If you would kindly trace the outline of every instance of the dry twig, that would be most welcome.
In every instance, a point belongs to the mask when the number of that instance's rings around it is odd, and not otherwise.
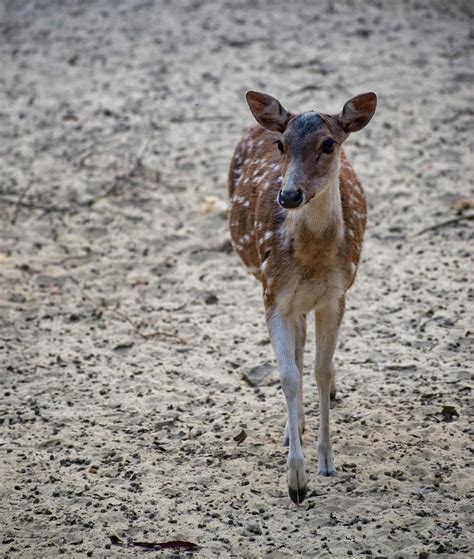
[[[43,205],[31,202],[26,202],[22,201],[18,198],[14,200],[9,199],[8,194],[4,194],[0,193],[0,199],[2,199],[2,203],[10,205],[32,209],[36,209],[44,211],[45,213],[56,212],[67,212],[71,209],[67,207],[61,207],[52,205],[50,206]]]
[[[115,192],[118,187],[132,176],[142,164],[142,159],[151,137],[147,137],[143,144],[138,152],[134,155],[132,164],[126,172],[121,174],[116,175],[107,189],[99,197],[94,199],[93,202],[94,203],[99,200],[107,197]]]
[[[21,205],[25,196],[32,186],[33,185],[33,181],[31,178],[25,188],[23,188],[21,192],[15,205],[13,213],[11,218],[10,223],[13,224],[15,223],[19,213]]]
[[[118,308],[112,308],[98,302],[83,290],[78,280],[70,276],[69,279],[78,287],[83,298],[90,302],[96,309],[101,309],[127,322],[132,328],[135,334],[145,340],[156,338],[169,338],[174,339],[183,344],[187,344],[186,340],[175,334],[158,330],[144,334],[141,330],[141,326],[138,324],[125,313],[118,310]]]
[[[474,220],[474,214],[467,215],[463,215],[438,223],[423,229],[414,236],[419,236],[427,232],[432,231],[446,227],[457,223],[464,220]]]
[[[17,199],[13,200],[9,199],[8,195],[0,193],[0,197],[5,204],[11,205],[15,205],[10,223],[15,224],[20,208],[25,208],[41,210],[45,213],[51,213],[55,212],[64,213],[77,213],[80,208],[90,207],[98,201],[107,197],[114,193],[117,188],[131,177],[139,169],[142,164],[142,159],[151,137],[147,137],[140,149],[133,157],[133,162],[125,172],[117,175],[113,178],[110,184],[102,194],[95,198],[71,206],[63,207],[52,205],[48,206],[32,202],[25,202],[24,198],[33,184],[32,179],[28,184],[20,193]]]

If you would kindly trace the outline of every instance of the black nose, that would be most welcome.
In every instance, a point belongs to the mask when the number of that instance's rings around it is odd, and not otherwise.
[[[288,209],[293,208],[300,206],[303,201],[303,193],[301,189],[294,190],[290,190],[280,191],[278,197],[278,203],[283,207]]]

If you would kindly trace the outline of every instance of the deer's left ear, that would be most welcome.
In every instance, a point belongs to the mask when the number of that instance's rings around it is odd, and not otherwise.
[[[342,111],[338,116],[338,121],[340,125],[346,133],[356,132],[362,129],[369,123],[375,112],[377,104],[377,97],[375,93],[369,92],[357,96],[349,100],[344,106]]]

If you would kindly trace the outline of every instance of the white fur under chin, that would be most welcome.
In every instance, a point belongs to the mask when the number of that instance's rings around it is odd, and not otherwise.
[[[326,180],[318,187],[319,192],[313,199],[300,208],[289,212],[287,218],[287,227],[291,230],[303,222],[308,229],[317,235],[322,235],[335,221],[338,225],[338,237],[342,239],[343,235],[343,221],[342,206],[339,185],[339,158],[336,158],[331,174],[325,177]]]

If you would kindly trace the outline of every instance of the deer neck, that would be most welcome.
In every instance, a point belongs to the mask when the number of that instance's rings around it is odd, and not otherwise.
[[[307,239],[309,234],[314,240],[323,239],[327,242],[330,236],[334,241],[342,240],[344,229],[342,207],[339,184],[339,168],[338,171],[328,178],[328,184],[322,193],[314,198],[301,209],[288,213],[286,223],[289,236],[296,239],[303,237]]]

